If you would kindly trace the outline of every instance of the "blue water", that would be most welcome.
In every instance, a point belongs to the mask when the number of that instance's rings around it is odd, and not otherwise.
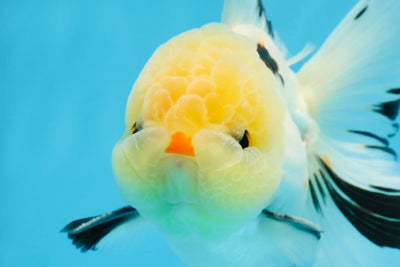
[[[59,230],[72,219],[98,214],[126,205],[119,192],[112,177],[110,155],[113,146],[123,131],[125,102],[132,86],[139,72],[156,47],[178,33],[219,19],[223,1],[208,0],[198,1],[177,0],[129,1],[81,1],[77,0],[53,1],[3,0],[0,5],[0,116],[1,120],[0,143],[0,205],[2,215],[0,221],[0,266],[183,266],[161,237],[149,228],[134,235],[130,234],[112,242],[101,251],[81,254]],[[296,1],[270,0],[265,3],[270,18],[289,50],[294,54],[302,49],[306,42],[311,42],[319,46],[345,14],[357,1],[353,0],[329,1],[310,0]]]

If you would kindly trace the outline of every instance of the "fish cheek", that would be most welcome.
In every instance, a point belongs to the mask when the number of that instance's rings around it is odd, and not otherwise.
[[[151,129],[144,129],[134,135],[131,135],[118,142],[113,149],[112,158],[112,164],[115,180],[123,196],[129,203],[140,211],[147,209],[153,209],[161,201],[160,192],[163,186],[162,176],[158,174],[157,164],[169,142],[170,138],[168,132],[164,129],[160,127],[155,127]]]
[[[245,220],[254,219],[261,211],[267,205],[279,186],[282,174],[282,167],[274,159],[273,155],[267,154],[254,147],[250,147],[242,151],[244,152],[240,162],[226,169],[217,169],[200,171],[199,184],[199,193],[203,205],[209,212],[219,216],[230,217]]]

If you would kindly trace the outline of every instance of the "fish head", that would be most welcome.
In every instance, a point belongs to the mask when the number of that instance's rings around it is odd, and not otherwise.
[[[268,204],[280,184],[284,159],[283,121],[285,109],[276,88],[276,77],[266,67],[257,53],[257,44],[242,36],[231,31],[228,27],[221,24],[214,23],[178,35],[157,49],[140,74],[129,96],[126,111],[126,130],[114,148],[112,158],[115,179],[125,199],[143,215],[154,221],[165,233],[186,235],[190,232],[202,236],[230,231],[257,217],[262,209]]]

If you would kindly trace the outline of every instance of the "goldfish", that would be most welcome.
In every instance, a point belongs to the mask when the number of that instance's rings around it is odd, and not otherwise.
[[[133,221],[142,220],[157,227],[171,247],[187,266],[354,266],[395,265],[400,259],[400,168],[397,151],[390,143],[399,131],[398,115],[400,104],[400,2],[393,0],[361,0],[347,15],[322,45],[296,73],[290,66],[307,55],[307,51],[289,60],[260,0],[225,0],[220,23],[211,23],[175,36],[157,49],[146,64],[137,79],[127,100],[124,132],[112,151],[112,165],[116,183],[129,206],[100,215],[73,221],[62,229],[81,251],[95,250],[99,242],[114,229]]]

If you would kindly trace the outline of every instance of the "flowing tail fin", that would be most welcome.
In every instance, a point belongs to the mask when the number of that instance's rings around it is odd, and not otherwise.
[[[396,0],[363,0],[353,9],[335,30],[316,54],[303,67],[298,74],[301,93],[308,106],[310,114],[318,126],[318,136],[316,140],[304,140],[307,144],[309,176],[308,185],[310,200],[320,218],[326,221],[320,226],[337,234],[341,226],[328,221],[333,219],[335,205],[359,233],[377,246],[400,249],[400,167],[398,156],[400,148],[391,145],[399,129],[398,117],[400,104],[400,24],[400,2]]]

